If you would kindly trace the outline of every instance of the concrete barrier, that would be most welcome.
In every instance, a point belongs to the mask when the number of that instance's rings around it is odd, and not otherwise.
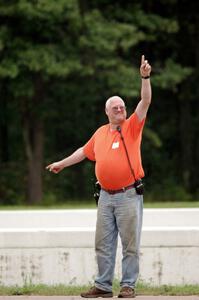
[[[96,217],[96,209],[89,210],[59,210],[19,211],[0,211],[0,284],[9,285],[17,285],[21,286],[25,283],[66,284],[92,284],[94,278],[97,271],[94,249],[94,240]],[[143,229],[142,234],[140,259],[141,257],[140,279],[147,283],[158,285],[161,284],[199,284],[199,208],[191,209],[144,209]],[[119,242],[115,273],[115,277],[120,279],[121,271],[121,246]]]

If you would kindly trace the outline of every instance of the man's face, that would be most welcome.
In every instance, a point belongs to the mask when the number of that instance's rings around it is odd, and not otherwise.
[[[106,108],[106,113],[108,117],[110,123],[113,124],[118,125],[122,123],[126,118],[127,114],[126,112],[126,108],[124,103],[123,100],[118,97],[119,98],[112,99],[110,103],[109,102]]]

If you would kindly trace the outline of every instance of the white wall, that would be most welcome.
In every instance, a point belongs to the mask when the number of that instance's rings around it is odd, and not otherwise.
[[[94,240],[96,216],[96,210],[60,210],[50,211],[4,211],[0,212],[0,284],[9,285],[22,285],[26,282],[52,284],[85,284],[92,283],[97,270],[94,249]],[[199,284],[199,209],[144,209],[144,220],[141,244],[140,263],[140,276],[141,280],[155,284]],[[119,245],[115,274],[115,277],[119,279],[121,272],[121,246]]]

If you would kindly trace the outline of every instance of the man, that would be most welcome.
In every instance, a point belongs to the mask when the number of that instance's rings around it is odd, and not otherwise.
[[[150,79],[151,67],[143,54],[141,60],[140,72],[142,80],[141,89],[141,99],[136,108],[134,113],[127,119],[126,107],[124,102],[119,96],[113,96],[106,101],[105,111],[110,123],[99,128],[85,145],[77,150],[70,156],[58,162],[51,164],[46,168],[55,173],[58,173],[64,168],[77,163],[87,158],[96,162],[95,169],[97,178],[101,186],[97,217],[95,244],[98,268],[98,275],[95,280],[95,285],[87,292],[81,294],[82,297],[91,298],[103,297],[105,298],[113,296],[112,289],[112,283],[114,272],[118,233],[121,239],[123,259],[122,260],[122,278],[120,283],[121,289],[118,297],[123,298],[131,298],[135,297],[135,286],[139,272],[139,257],[140,237],[142,224],[143,202],[142,190],[139,189],[140,179],[145,175],[142,167],[140,149],[142,134],[145,119],[151,100],[151,88]]]

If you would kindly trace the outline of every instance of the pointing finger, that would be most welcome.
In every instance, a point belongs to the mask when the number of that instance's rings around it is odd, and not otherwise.
[[[141,64],[142,66],[145,62],[145,56],[143,54],[141,57]]]

